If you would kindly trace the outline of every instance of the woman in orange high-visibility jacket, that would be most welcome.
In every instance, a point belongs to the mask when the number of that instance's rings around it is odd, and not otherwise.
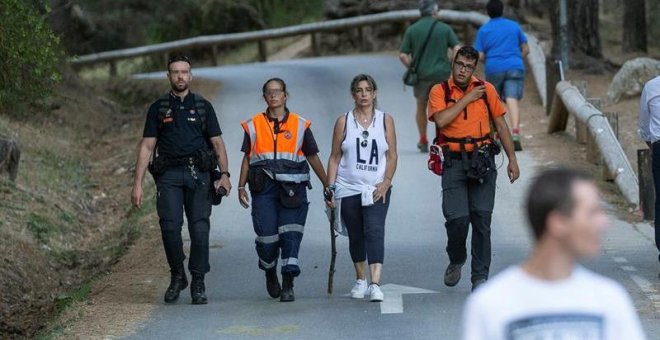
[[[298,253],[303,234],[308,207],[306,192],[310,179],[309,165],[326,188],[326,174],[318,155],[319,150],[310,128],[310,122],[297,114],[288,110],[286,103],[288,95],[285,82],[278,78],[271,78],[262,86],[263,97],[268,106],[265,112],[258,113],[250,119],[241,123],[245,133],[242,151],[244,152],[239,181],[239,201],[243,207],[249,208],[249,198],[244,186],[248,182],[252,200],[252,214],[254,230],[257,235],[255,242],[257,254],[259,258],[259,268],[265,271],[267,292],[270,296],[283,302],[294,301],[293,279],[301,273],[298,264]],[[281,252],[282,287],[277,275],[277,263]]]

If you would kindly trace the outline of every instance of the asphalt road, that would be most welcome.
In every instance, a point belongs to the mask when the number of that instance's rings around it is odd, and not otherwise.
[[[295,282],[296,302],[284,304],[267,296],[263,272],[258,269],[250,212],[239,206],[234,189],[230,198],[212,212],[211,270],[206,279],[209,305],[191,306],[189,292],[185,289],[176,305],[164,305],[160,299],[154,303],[160,305],[148,320],[127,338],[133,339],[176,338],[199,339],[213,338],[230,339],[458,339],[460,335],[460,316],[463,304],[470,292],[469,266],[464,267],[462,281],[453,289],[443,286],[443,273],[448,261],[445,251],[446,238],[441,210],[440,178],[426,170],[426,156],[415,149],[417,135],[413,120],[414,104],[411,88],[404,89],[400,79],[404,69],[394,55],[370,55],[308,59],[193,70],[194,76],[218,80],[224,83],[215,105],[227,146],[233,185],[237,186],[243,133],[238,123],[266,107],[260,94],[262,84],[270,77],[281,77],[286,81],[290,94],[288,107],[312,121],[312,129],[321,149],[324,164],[329,154],[332,127],[336,118],[353,107],[348,84],[357,73],[370,73],[378,83],[378,107],[394,116],[399,144],[399,166],[394,179],[391,203],[386,225],[385,261],[382,282],[386,295],[384,304],[350,299],[347,294],[355,281],[346,238],[338,238],[337,272],[334,277],[335,294],[330,297],[325,293],[330,255],[329,227],[325,216],[320,182],[315,178],[309,196],[311,203],[300,254],[302,274]],[[660,301],[656,257],[648,225],[632,226],[613,217],[612,227],[608,229],[603,256],[585,264],[590,268],[618,280],[627,288],[634,300],[650,339],[659,339],[658,312]],[[524,259],[530,246],[521,206],[528,182],[539,165],[527,151],[518,154],[522,175],[518,182],[510,185],[505,175],[506,161],[500,172],[492,227],[493,249],[492,274]],[[396,296],[403,292],[401,305]]]

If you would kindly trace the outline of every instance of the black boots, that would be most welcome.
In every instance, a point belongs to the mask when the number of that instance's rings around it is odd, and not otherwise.
[[[199,274],[193,273],[191,283],[191,290],[192,304],[207,304],[208,302],[205,293],[204,274]]]
[[[294,287],[293,283],[294,279],[294,276],[290,274],[283,274],[282,291],[281,289],[280,300],[282,302],[290,302],[295,300],[293,288]]]
[[[169,303],[175,302],[178,298],[181,290],[185,289],[189,285],[186,277],[185,270],[183,264],[171,268],[171,282],[164,295],[164,302]]]
[[[275,269],[270,269],[272,270],[268,270],[265,272],[266,280],[266,286],[268,294],[273,298],[275,298],[280,297],[281,291],[281,289],[277,274],[277,270]]]

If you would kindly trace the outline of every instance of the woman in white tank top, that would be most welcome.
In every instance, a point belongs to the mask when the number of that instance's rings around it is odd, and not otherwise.
[[[334,129],[331,154],[328,163],[328,183],[332,183],[325,191],[334,193],[332,202],[327,202],[329,206],[335,207],[339,214],[342,226],[346,229],[349,239],[349,249],[355,268],[357,281],[351,292],[352,298],[363,298],[367,295],[371,301],[382,301],[384,297],[379,287],[384,253],[384,233],[385,219],[389,204],[390,188],[397,164],[396,135],[392,116],[376,109],[377,85],[371,76],[361,73],[351,81],[351,91],[355,104],[354,108],[337,119]],[[369,264],[371,284],[367,286],[366,275],[367,259]]]

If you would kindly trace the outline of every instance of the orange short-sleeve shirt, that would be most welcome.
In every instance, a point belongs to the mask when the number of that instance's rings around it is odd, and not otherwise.
[[[453,138],[479,138],[491,133],[491,125],[485,100],[480,99],[472,102],[449,124],[441,129],[441,133],[445,136]],[[434,122],[434,114],[444,110],[453,105],[465,95],[464,91],[454,83],[453,79],[449,79],[448,84],[451,91],[451,97],[455,102],[446,103],[444,90],[441,84],[434,85],[429,93],[428,110],[428,119]],[[485,81],[484,82],[473,76],[467,89],[468,92],[481,83],[485,85],[486,91],[486,95],[492,118],[497,118],[506,114],[506,110],[496,90],[493,85]],[[451,151],[460,151],[460,145],[456,143],[448,143]],[[468,152],[471,149],[471,145],[467,145]]]

